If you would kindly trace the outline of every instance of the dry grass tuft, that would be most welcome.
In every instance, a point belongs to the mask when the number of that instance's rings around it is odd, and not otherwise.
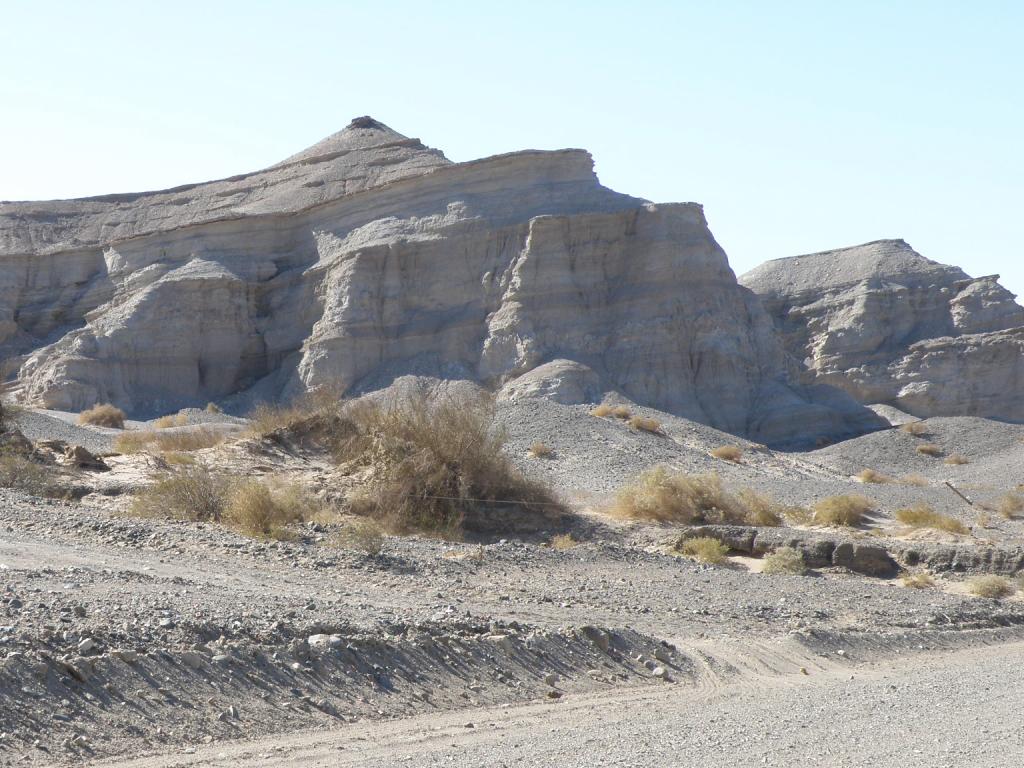
[[[561,514],[564,509],[547,487],[520,474],[503,451],[505,433],[494,427],[494,401],[488,395],[431,400],[421,394],[380,403],[364,403],[345,412],[352,433],[338,444],[336,456],[340,462],[350,462],[371,468],[370,477],[357,502],[360,510],[396,532],[417,531],[447,536],[460,534],[466,513],[514,506],[523,513],[548,517]]]
[[[937,512],[928,505],[921,503],[909,508],[898,509],[895,513],[895,519],[899,522],[910,527],[935,529],[966,536],[970,530],[962,523],[953,517]]]
[[[173,427],[180,427],[188,425],[188,416],[180,413],[175,415],[166,415],[154,420],[153,425],[154,429],[163,429]]]
[[[616,418],[627,420],[632,417],[632,411],[628,406],[622,405],[612,407],[611,411],[611,415]]]
[[[127,454],[145,451],[156,452],[188,452],[213,447],[224,442],[225,436],[223,432],[209,427],[201,427],[179,432],[160,432],[153,430],[128,431],[114,439],[113,445],[114,451]]]
[[[205,408],[205,412],[213,414],[219,414],[223,412],[221,408],[216,403],[212,402],[208,402]]]
[[[742,523],[745,519],[745,509],[740,501],[725,491],[717,474],[691,475],[670,472],[665,468],[660,466],[642,473],[633,483],[623,487],[618,493],[611,513],[622,518],[689,524],[710,523]]]
[[[766,495],[749,489],[739,491],[738,498],[741,504],[745,509],[744,522],[752,526],[775,527],[781,525],[786,512],[786,507],[776,502]]]
[[[379,556],[383,550],[386,540],[383,530],[379,523],[371,519],[362,518],[349,523],[331,540],[331,544],[342,548],[360,551],[371,557]]]
[[[567,534],[558,534],[552,537],[550,541],[551,548],[558,551],[563,551],[571,549],[579,545],[580,542],[574,539],[571,534],[565,533]]]
[[[926,572],[920,572],[915,574],[905,574],[901,579],[902,584],[906,587],[916,589],[927,589],[935,587],[935,582],[932,576]]]
[[[711,455],[716,458],[736,463],[740,461],[743,455],[743,448],[733,445],[724,445],[716,448],[710,451]]]
[[[302,521],[307,513],[313,511],[306,507],[300,494],[293,490],[280,491],[256,480],[247,480],[232,484],[226,495],[222,516],[223,522],[237,531],[252,537],[285,540],[293,537],[288,529],[289,524]]]
[[[647,432],[655,434],[662,434],[661,423],[655,419],[641,416],[635,416],[629,419],[629,426],[635,430]]]
[[[970,593],[981,597],[998,600],[1013,595],[1016,591],[1015,585],[1007,579],[996,575],[982,575],[970,579],[967,583],[967,587]]]
[[[986,512],[982,511],[977,516],[977,524],[984,529],[990,529],[994,527],[993,521],[990,515]]]
[[[175,519],[205,522],[219,522],[223,515],[226,497],[230,484],[227,478],[211,471],[203,465],[188,465],[170,474],[136,494],[133,500],[131,510],[133,514],[144,517],[170,517]]]
[[[1024,509],[1024,497],[1016,493],[1005,493],[999,500],[997,508],[998,513],[1006,519],[1011,520],[1016,518]]]
[[[866,468],[856,475],[856,477],[861,483],[884,484],[893,482],[892,478],[884,474],[871,469]]]
[[[590,415],[597,417],[604,418],[610,416],[613,410],[611,406],[606,404],[600,404],[590,411]]]
[[[919,487],[924,487],[929,485],[928,479],[920,474],[913,473],[903,476],[899,481],[901,484]]]
[[[970,460],[966,457],[960,454],[952,454],[945,458],[944,463],[951,466],[960,465],[965,465],[970,463]]]
[[[317,419],[321,420],[336,419],[344,408],[344,403],[339,390],[329,386],[307,393],[288,404],[260,403],[246,416],[250,422],[250,435],[259,438],[265,438],[276,432],[294,428],[304,422]]]
[[[928,433],[928,429],[924,421],[916,421],[903,424],[899,427],[899,431],[915,436],[922,436]]]
[[[781,547],[764,557],[762,573],[769,574],[782,574],[803,575],[808,570],[801,551],[792,547]]]
[[[56,488],[52,481],[51,474],[47,469],[28,458],[19,454],[5,451],[0,453],[0,487],[8,488],[21,491],[36,496],[53,496],[56,492]]]
[[[676,548],[685,556],[703,563],[712,564],[721,564],[727,560],[728,547],[716,539],[709,537],[695,537],[678,542]]]
[[[98,404],[92,408],[81,412],[78,418],[78,423],[84,425],[89,425],[123,429],[126,416],[122,410],[110,404]]]
[[[919,445],[916,448],[917,453],[934,458],[942,455],[942,449],[937,445],[930,443]]]
[[[786,521],[791,525],[810,526],[814,525],[814,512],[809,508],[797,505],[785,506],[783,512]]]
[[[537,440],[536,442],[532,443],[528,451],[529,455],[534,458],[549,458],[554,456],[554,450],[544,443]]]
[[[873,502],[864,496],[856,495],[838,495],[823,499],[815,504],[813,522],[818,525],[829,526],[842,526],[853,527],[860,524],[864,515],[873,510],[874,506]]]

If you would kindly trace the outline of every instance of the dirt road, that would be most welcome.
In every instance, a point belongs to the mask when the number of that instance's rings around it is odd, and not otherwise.
[[[883,766],[978,767],[1019,766],[1024,760],[1024,731],[1019,714],[1024,706],[1024,642],[894,658],[873,665],[849,666],[842,661],[790,654],[771,659],[767,653],[735,658],[735,675],[699,674],[697,685],[681,684],[566,697],[559,701],[446,713],[383,723],[359,723],[326,732],[303,733],[146,758],[98,763],[109,768],[154,768],[251,765],[311,768],[315,766],[729,766]]]

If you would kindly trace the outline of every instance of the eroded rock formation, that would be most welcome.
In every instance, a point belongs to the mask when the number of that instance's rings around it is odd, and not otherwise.
[[[1024,422],[1024,310],[994,276],[972,278],[958,268],[931,262],[901,240],[885,240],[848,248],[766,262],[738,279],[760,296],[782,334],[788,351],[806,364],[818,380],[843,389],[863,403],[883,403],[920,417],[939,415],[970,415]]]
[[[407,373],[480,381],[510,397],[537,395],[575,402],[595,401],[608,392],[769,443],[805,442],[859,433],[877,424],[877,417],[834,389],[804,386],[761,304],[735,277],[696,203],[657,205],[601,187],[583,150],[527,151],[458,164],[369,118],[360,118],[338,134],[266,171],[174,190],[69,201],[0,204],[0,341],[21,399],[72,411],[106,400],[134,413],[149,414],[245,392],[253,398],[279,398],[328,383],[346,390],[379,386]]]

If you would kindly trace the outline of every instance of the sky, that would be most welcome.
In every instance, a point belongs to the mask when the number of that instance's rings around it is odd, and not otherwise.
[[[987,1],[729,2],[388,2],[245,1],[75,2],[0,0],[0,200],[48,199],[162,188],[250,171],[275,163],[345,126],[354,116],[369,115],[459,161],[526,148],[584,147],[592,152],[602,184],[655,202],[698,201],[738,275],[768,259],[888,238],[902,238],[932,260],[958,265],[974,276],[1000,273],[1007,288],[1024,295],[1024,251],[1020,236],[1024,195],[1024,3]]]

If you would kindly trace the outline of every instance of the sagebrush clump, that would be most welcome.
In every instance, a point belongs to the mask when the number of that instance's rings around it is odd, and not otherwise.
[[[873,502],[864,496],[856,495],[837,495],[820,500],[814,506],[813,522],[817,525],[855,527],[862,522],[864,515],[873,510],[874,506]]]
[[[108,403],[106,404],[99,404],[91,408],[81,412],[78,417],[78,424],[106,427],[110,428],[123,429],[126,415],[122,410]]]

